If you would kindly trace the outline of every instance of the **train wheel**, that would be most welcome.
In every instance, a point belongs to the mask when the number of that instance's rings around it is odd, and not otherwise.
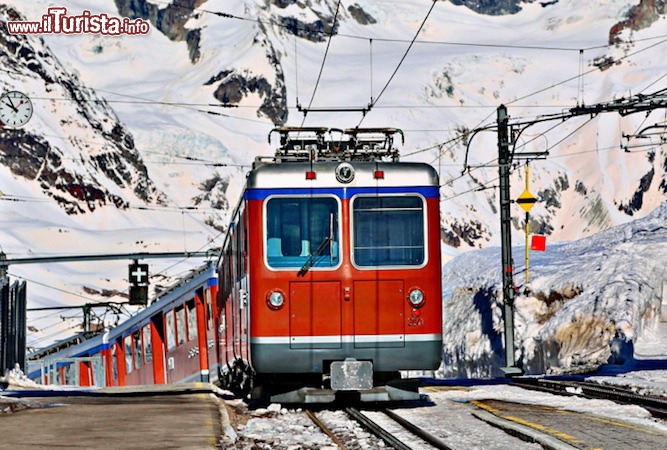
[[[237,393],[242,397],[246,397],[250,392],[252,388],[252,380],[253,376],[252,371],[248,365],[243,361],[239,361],[235,368],[235,374],[233,383]]]
[[[239,397],[245,397],[250,393],[252,386],[253,373],[251,368],[243,360],[237,360],[226,366],[226,370],[221,370],[219,376],[221,387],[232,392]]]
[[[220,367],[218,377],[221,388],[228,390],[233,392],[233,382],[232,384],[233,376],[233,369],[226,365],[224,370]]]

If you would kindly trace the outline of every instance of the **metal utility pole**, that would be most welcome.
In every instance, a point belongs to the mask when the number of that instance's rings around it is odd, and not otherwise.
[[[649,113],[656,109],[667,109],[667,88],[652,94],[642,94],[629,98],[621,98],[611,102],[585,106],[578,106],[561,113],[542,116],[535,119],[510,123],[506,106],[502,105],[497,108],[497,124],[472,130],[468,140],[463,173],[470,169],[468,162],[468,155],[471,142],[478,132],[497,130],[500,186],[501,244],[502,272],[502,281],[504,308],[505,351],[506,365],[502,369],[507,376],[519,375],[524,372],[516,366],[514,334],[514,309],[515,291],[513,275],[513,261],[511,251],[510,177],[511,167],[514,160],[526,160],[545,159],[548,155],[548,150],[535,152],[524,151],[515,153],[515,143],[523,131],[536,124],[556,120],[564,121],[570,118],[587,115],[592,118],[602,113],[617,112],[622,116],[643,112]],[[537,200],[527,190],[519,196],[517,203],[527,212]],[[664,128],[657,124],[649,128]],[[525,220],[528,224],[528,214]]]
[[[513,275],[513,266],[511,238],[510,185],[510,167],[512,159],[509,136],[509,120],[506,107],[502,104],[497,110],[500,189],[501,242],[502,276],[504,312],[505,354],[506,363],[502,370],[508,376],[524,374],[522,370],[516,366],[515,357],[514,328],[514,303],[515,295]]]

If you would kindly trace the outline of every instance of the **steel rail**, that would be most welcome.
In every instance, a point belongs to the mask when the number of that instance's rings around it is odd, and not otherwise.
[[[561,380],[533,379],[526,380],[522,379],[512,379],[513,384],[529,389],[539,390],[553,393],[572,396],[575,395],[591,398],[611,400],[619,403],[636,405],[646,408],[654,417],[667,418],[667,399],[638,394],[621,387],[600,385],[596,383],[580,381]]]
[[[330,437],[337,446],[342,450],[346,450],[346,447],[338,437],[334,435],[332,431],[317,417],[315,413],[310,410],[305,410],[305,412],[308,416],[326,435]]]
[[[418,426],[408,421],[402,417],[390,410],[382,410],[382,412],[418,437],[427,442],[434,447],[441,450],[454,450],[443,442],[439,439],[424,430]]]
[[[348,407],[344,411],[361,424],[372,433],[396,450],[412,450],[412,448],[408,446],[376,423],[364,415],[358,410],[355,408]]]

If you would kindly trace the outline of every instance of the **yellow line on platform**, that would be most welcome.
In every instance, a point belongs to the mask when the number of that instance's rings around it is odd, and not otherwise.
[[[538,430],[574,444],[579,444],[583,442],[577,439],[573,436],[568,434],[549,427],[517,417],[513,416],[501,416],[504,418]]]
[[[652,434],[656,435],[660,433],[658,433],[653,431],[646,427],[630,424],[631,423],[618,422],[614,420],[601,418],[600,417],[590,416],[591,419],[607,424],[614,425],[625,428],[631,429],[637,431],[644,432],[648,434]]]
[[[436,387],[428,386],[421,388],[425,391],[432,392],[438,392],[459,391],[470,391],[471,389],[463,387],[452,386],[448,387]]]
[[[540,431],[541,432],[546,433],[573,444],[579,444],[583,442],[573,436],[549,427],[514,416],[504,414],[503,412],[496,408],[494,408],[480,401],[474,400],[470,402],[481,408],[497,416]]]

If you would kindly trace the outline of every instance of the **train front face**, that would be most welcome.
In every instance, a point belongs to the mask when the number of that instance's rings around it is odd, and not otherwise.
[[[439,193],[437,173],[429,165],[417,163],[326,162],[263,165],[249,175],[246,196],[249,217],[250,347],[251,363],[257,374],[326,374],[347,360],[371,370],[375,375],[403,370],[434,370],[440,365],[442,352],[442,321]]]

